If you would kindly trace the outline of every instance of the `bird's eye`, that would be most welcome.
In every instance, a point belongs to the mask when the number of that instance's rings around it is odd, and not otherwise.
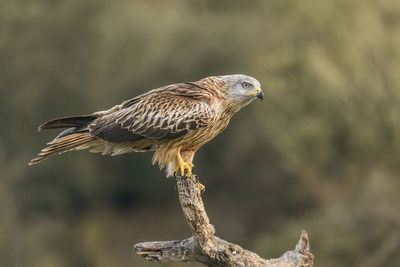
[[[246,82],[243,82],[243,84],[242,84],[244,88],[248,89],[248,88],[252,87],[250,86],[252,85]]]

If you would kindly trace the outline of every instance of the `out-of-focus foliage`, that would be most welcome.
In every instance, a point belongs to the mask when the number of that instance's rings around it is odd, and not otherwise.
[[[56,132],[35,133],[39,123],[58,116],[82,114],[104,109],[150,89],[174,82],[190,81],[217,74],[244,73],[259,78],[265,93],[264,103],[253,103],[234,117],[226,131],[199,151],[195,160],[197,173],[206,186],[205,203],[219,236],[238,243],[267,257],[275,257],[295,244],[301,229],[308,230],[317,266],[400,266],[400,2],[396,0],[279,1],[89,0],[2,0],[0,11],[0,174],[0,266],[56,267],[73,266],[158,266],[135,255],[131,247],[135,242],[184,238],[190,235],[178,205],[173,179],[168,179],[150,163],[151,154],[132,154],[111,158],[85,152],[68,153],[30,168],[26,164]],[[163,266],[183,266],[177,263]]]

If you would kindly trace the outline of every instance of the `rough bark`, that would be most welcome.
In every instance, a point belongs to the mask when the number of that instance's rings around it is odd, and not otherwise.
[[[194,176],[189,178],[181,177],[176,177],[177,187],[179,195],[179,200],[184,214],[191,230],[193,236],[181,241],[159,241],[139,243],[134,246],[136,253],[147,259],[154,261],[165,262],[177,261],[182,262],[192,262],[197,261],[209,266],[261,266],[276,267],[280,266],[289,267],[313,267],[313,256],[310,252],[308,237],[306,232],[302,231],[300,239],[294,250],[285,252],[280,258],[267,260],[262,258],[255,253],[244,249],[237,245],[226,241],[215,236],[215,231],[214,226],[210,223],[204,207],[199,186]]]

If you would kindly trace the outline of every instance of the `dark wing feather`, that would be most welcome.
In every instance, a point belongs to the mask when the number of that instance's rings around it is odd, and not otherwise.
[[[157,140],[177,138],[191,131],[207,126],[214,115],[214,111],[209,104],[209,95],[206,90],[191,84],[178,84],[154,90],[143,95],[127,101],[122,104],[120,109],[116,110],[97,119],[93,123],[89,125],[90,134],[97,137],[110,142],[117,143],[140,140],[144,138],[148,138]]]

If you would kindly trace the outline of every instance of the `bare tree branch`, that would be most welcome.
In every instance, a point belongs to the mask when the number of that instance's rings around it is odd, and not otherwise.
[[[300,239],[294,250],[285,252],[280,258],[267,260],[262,258],[255,253],[244,249],[237,245],[226,241],[215,236],[215,231],[214,226],[210,223],[204,207],[199,186],[194,176],[189,178],[177,177],[176,179],[179,196],[179,200],[184,214],[191,230],[193,236],[181,241],[159,241],[139,243],[134,246],[136,253],[150,260],[164,262],[176,261],[185,262],[190,262],[197,261],[205,264],[209,266],[241,266],[296,267],[312,267],[314,257],[310,252],[308,237],[306,232],[302,231]]]

